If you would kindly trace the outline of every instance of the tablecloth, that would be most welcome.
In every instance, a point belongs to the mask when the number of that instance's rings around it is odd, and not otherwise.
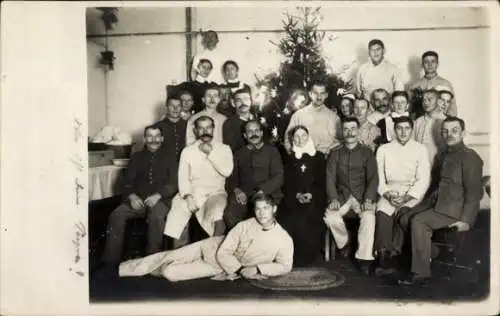
[[[98,200],[107,198],[112,197],[121,193],[121,185],[120,181],[123,177],[124,171],[125,173],[125,168],[112,165],[108,165],[104,166],[94,167],[89,168],[89,180],[88,184],[89,188],[89,201]]]

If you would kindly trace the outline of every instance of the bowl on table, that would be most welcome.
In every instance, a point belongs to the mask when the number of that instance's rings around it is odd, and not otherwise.
[[[130,159],[113,159],[112,161],[113,165],[120,167],[124,167],[128,164]]]

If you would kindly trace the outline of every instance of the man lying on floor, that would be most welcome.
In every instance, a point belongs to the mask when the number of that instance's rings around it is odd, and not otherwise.
[[[215,280],[234,280],[241,276],[248,279],[262,279],[272,276],[284,275],[292,270],[293,256],[293,240],[275,219],[277,207],[273,199],[269,196],[258,194],[254,197],[255,217],[246,220],[239,223],[224,236],[211,237],[178,249],[158,253],[142,258],[130,260],[119,264],[119,276],[142,276],[148,274],[162,276],[171,282],[209,277]]]

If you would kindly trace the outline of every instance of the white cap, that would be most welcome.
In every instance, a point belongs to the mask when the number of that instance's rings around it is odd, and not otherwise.
[[[442,85],[438,85],[440,86],[436,86],[434,89],[440,93],[442,92],[446,92],[453,96],[454,96],[454,94],[451,89],[450,87]]]

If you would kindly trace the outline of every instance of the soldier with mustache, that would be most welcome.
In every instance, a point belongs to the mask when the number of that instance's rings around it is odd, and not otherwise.
[[[271,144],[264,143],[263,136],[264,132],[261,123],[255,120],[248,120],[243,127],[243,135],[247,144],[234,153],[234,167],[232,175],[228,178],[226,189],[228,193],[228,203],[224,213],[224,221],[227,229],[231,229],[239,222],[248,218],[249,201],[258,193],[263,193],[272,197],[277,205],[283,196],[281,188],[284,180],[284,172],[281,157],[277,148]]]

